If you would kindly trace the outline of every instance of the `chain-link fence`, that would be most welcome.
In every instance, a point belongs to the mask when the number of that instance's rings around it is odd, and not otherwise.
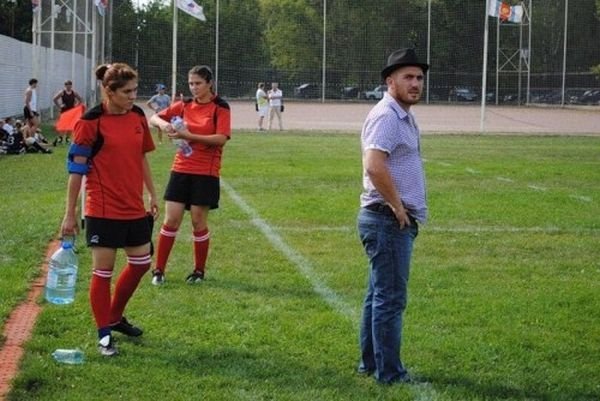
[[[175,92],[187,92],[187,72],[193,65],[207,64],[215,69],[218,93],[227,98],[253,98],[258,82],[279,82],[286,98],[356,101],[381,98],[380,73],[389,53],[400,47],[415,47],[420,56],[431,64],[426,86],[425,101],[430,102],[481,102],[486,18],[489,25],[486,99],[488,103],[513,104],[537,103],[564,104],[573,103],[596,104],[600,101],[600,22],[596,0],[504,0],[513,5],[522,5],[525,10],[522,24],[503,22],[487,15],[487,2],[483,0],[446,1],[442,0],[196,0],[204,8],[205,23],[178,10],[177,47],[173,52],[173,6],[170,0],[110,0],[104,16],[100,16],[92,0],[39,0],[40,8],[34,15],[32,61],[25,56],[20,70],[31,71],[31,76],[23,77],[19,92],[4,95],[20,98],[28,78],[43,76],[41,106],[50,107],[51,92],[59,89],[63,80],[69,78],[90,99],[97,95],[92,69],[103,61],[123,61],[137,68],[140,75],[140,96],[150,96],[159,82],[171,87],[173,58],[176,53]],[[3,73],[0,77],[0,86],[14,78]]]
[[[485,19],[489,17],[488,76],[487,101],[502,103],[545,103],[578,102],[583,92],[599,88],[598,74],[592,73],[592,68],[600,64],[600,25],[595,0],[535,0],[511,3],[522,5],[525,10],[522,24],[506,23],[487,15],[486,2],[482,0],[447,1],[415,0],[370,2],[345,0],[291,1],[287,0],[201,1],[208,22],[202,22],[179,11],[177,62],[177,91],[185,91],[187,70],[194,64],[207,64],[217,68],[219,93],[228,97],[252,97],[258,81],[278,81],[287,97],[338,99],[378,98],[379,74],[388,54],[399,47],[415,46],[421,57],[429,59],[431,66],[428,79],[426,99],[431,102],[478,101],[481,95]],[[143,94],[150,94],[155,82],[171,83],[172,5],[158,1],[143,5],[116,0],[112,27],[113,59],[125,61],[137,66],[144,81]]]

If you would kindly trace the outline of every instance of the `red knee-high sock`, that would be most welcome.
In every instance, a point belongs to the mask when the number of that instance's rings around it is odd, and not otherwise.
[[[177,233],[178,229],[171,228],[165,225],[162,225],[160,232],[158,241],[158,245],[156,257],[156,269],[164,273],[166,268],[166,264],[173,246]]]
[[[95,321],[98,329],[108,327],[111,322],[110,307],[111,309],[111,286],[112,270],[94,269],[91,280],[89,293],[91,306]]]
[[[200,231],[193,231],[194,251],[195,271],[204,273],[209,247],[210,238],[210,234],[208,228]]]
[[[149,270],[151,261],[151,256],[148,254],[145,255],[137,256],[128,256],[128,263],[119,276],[115,288],[110,311],[110,316],[111,324],[118,323],[121,319],[127,303],[138,286],[139,283],[144,274]]]

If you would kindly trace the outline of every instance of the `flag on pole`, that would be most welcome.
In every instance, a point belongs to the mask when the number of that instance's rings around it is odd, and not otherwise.
[[[36,13],[40,8],[40,0],[31,0],[32,8],[33,13]]]
[[[517,23],[521,23],[522,22],[523,12],[523,8],[521,5],[511,6],[511,12],[509,18],[508,17],[509,22]]]
[[[497,0],[491,0],[489,7],[488,14],[493,17],[499,18],[501,21],[506,22],[521,23],[523,14],[523,8],[521,5],[511,6],[503,1]]]
[[[108,0],[94,0],[96,7],[97,5],[98,13],[103,17],[105,16],[105,12],[108,5]]]
[[[177,7],[188,14],[204,22],[207,20],[203,12],[203,7],[199,5],[193,0],[177,0]]]

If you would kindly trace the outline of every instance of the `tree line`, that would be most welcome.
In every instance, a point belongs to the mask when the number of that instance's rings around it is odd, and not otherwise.
[[[424,58],[428,40],[428,0],[385,0],[369,1],[347,0],[279,0],[219,0],[218,60],[215,55],[217,20],[216,0],[196,0],[203,6],[207,21],[203,23],[179,11],[178,44],[178,75],[184,77],[188,68],[199,63],[214,66],[218,61],[220,78],[224,83],[231,82],[233,86],[262,80],[300,83],[321,81],[323,68],[323,36],[325,31],[326,80],[339,86],[351,84],[361,86],[375,82],[388,54],[399,47],[414,46]],[[141,5],[138,0],[114,0],[112,22],[108,34],[111,51],[107,58],[126,62],[137,67],[151,81],[169,81],[171,67],[173,10],[170,1],[154,0]],[[485,0],[431,0],[431,74],[444,82],[468,80],[471,75],[481,74]],[[569,26],[567,72],[573,76],[591,76],[600,69],[600,0],[580,0],[569,3],[568,18]],[[531,74],[557,74],[562,70],[565,0],[560,0],[533,1],[532,19]],[[31,41],[31,2],[23,0],[0,0],[0,33],[26,41]],[[500,37],[502,46],[508,50],[517,48],[523,39],[521,30],[503,26]],[[496,23],[490,17],[490,66],[495,64]],[[57,38],[57,43],[64,39],[66,48],[70,49],[70,38]]]

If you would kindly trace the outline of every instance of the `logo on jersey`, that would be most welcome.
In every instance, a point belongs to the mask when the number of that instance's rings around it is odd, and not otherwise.
[[[93,235],[90,239],[90,243],[93,244],[97,244],[100,242],[100,238],[99,235]]]

